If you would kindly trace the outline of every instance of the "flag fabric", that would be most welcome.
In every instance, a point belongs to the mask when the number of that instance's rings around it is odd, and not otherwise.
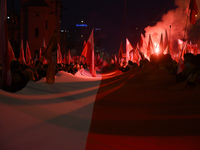
[[[167,47],[169,43],[167,31],[167,29],[165,29],[165,36],[163,46],[163,48],[164,52]]]
[[[66,64],[66,54],[63,55],[62,63],[65,64]]]
[[[195,24],[196,22],[196,16],[198,13],[198,8],[196,2],[196,0],[190,0],[189,7],[190,11],[191,9],[190,14],[190,20],[191,24]]]
[[[123,56],[123,47],[122,42],[121,42],[118,54],[118,59],[121,59]]]
[[[29,46],[28,41],[26,41],[26,61],[27,65],[31,66],[29,65],[31,65],[31,61],[32,57],[31,59],[31,54]]]
[[[130,53],[132,49],[133,51],[133,47],[129,41],[127,37],[126,39],[126,61],[127,63],[130,59]]]
[[[184,43],[182,40],[178,39],[178,50],[181,51],[183,47],[183,43]]]
[[[15,55],[12,48],[10,41],[9,39],[8,42],[8,47],[9,57],[9,61],[12,62],[14,60],[16,60]]]
[[[56,30],[53,34],[53,36],[52,36],[50,41],[49,42],[49,43],[42,56],[48,59],[50,59],[53,53],[57,51],[58,47],[57,42],[57,33]]]
[[[185,68],[185,65],[181,57],[178,64],[177,74],[181,73]]]
[[[134,59],[135,61],[138,65],[139,67],[139,63],[142,58],[141,53],[139,49],[139,43],[137,43],[134,55]]]
[[[163,54],[164,50],[163,38],[163,34],[161,32],[161,36],[159,46],[159,53],[162,54]]]
[[[71,57],[70,50],[68,50],[67,59],[67,64],[70,64],[71,62]]]
[[[58,48],[57,53],[57,63],[60,64],[62,63],[62,53],[61,52],[60,45],[61,44],[57,43]]]
[[[93,33],[94,29],[93,29],[85,46],[83,50],[81,55],[85,57],[90,66],[90,72],[93,77],[96,77],[95,65],[94,56],[94,40]]]
[[[87,42],[84,40],[83,47],[84,48],[85,47]]]
[[[25,58],[24,53],[23,40],[21,40],[20,53],[19,62],[22,64],[26,64],[26,62]]]
[[[47,47],[44,52],[42,56],[47,59],[50,59],[50,61],[48,65],[46,79],[46,83],[53,84],[55,81],[55,72],[56,57],[53,56],[57,50],[58,48],[57,38],[57,34],[56,31],[55,31],[49,42]],[[53,59],[54,57],[55,59]]]
[[[147,44],[145,39],[142,33],[141,32],[140,44],[140,48],[143,47],[141,48],[147,49]]]
[[[167,54],[170,54],[171,56],[171,45],[169,41],[167,49]]]
[[[142,46],[141,48],[139,43],[138,42],[136,48],[138,52],[138,55],[140,59],[139,62],[141,60],[145,60],[144,54],[145,53],[141,52]],[[139,64],[138,63],[138,65],[139,65]]]
[[[114,55],[115,64],[118,64],[117,57],[118,56]]]
[[[2,73],[3,81],[4,85],[9,86],[11,85],[12,80],[10,68],[10,64],[11,62],[9,60],[8,42],[8,38],[7,23],[7,7],[6,0],[1,0],[0,3],[0,34],[2,37],[0,41],[0,53],[1,59]]]
[[[152,53],[153,55],[154,50],[154,46],[151,38],[151,34],[149,34],[149,39],[147,49],[147,57],[151,58],[150,57]]]
[[[147,44],[145,39],[142,33],[141,32],[140,44],[138,48],[139,50],[140,56],[141,54],[141,59],[144,60],[145,58],[145,54],[147,54]]]
[[[184,11],[184,13],[188,16],[190,16],[190,13],[189,4]]]

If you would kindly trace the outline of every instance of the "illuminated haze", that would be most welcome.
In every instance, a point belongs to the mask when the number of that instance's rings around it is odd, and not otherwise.
[[[165,35],[165,30],[166,28],[168,32],[168,36],[170,40],[172,49],[172,53],[176,53],[178,52],[177,39],[182,39],[183,41],[184,35],[185,32],[185,39],[187,39],[190,43],[190,41],[194,44],[198,44],[199,47],[200,43],[200,16],[198,12],[197,21],[195,25],[191,24],[188,17],[187,26],[187,30],[186,34],[185,31],[187,16],[184,12],[185,10],[189,5],[190,0],[176,0],[175,3],[177,6],[177,8],[173,10],[168,11],[167,13],[163,15],[161,21],[157,22],[158,23],[154,26],[149,26],[145,28],[145,38],[147,42],[148,40],[149,34],[151,34],[153,42],[155,43],[159,43],[159,42],[161,34],[162,32],[164,37]],[[197,1],[196,0],[198,9],[199,9],[200,3],[200,1]],[[170,27],[171,24],[171,29]]]

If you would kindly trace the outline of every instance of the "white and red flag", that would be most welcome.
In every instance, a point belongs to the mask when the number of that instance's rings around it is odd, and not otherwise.
[[[10,41],[8,39],[8,47],[9,57],[9,61],[12,62],[14,60],[16,60],[15,55],[12,48]]]
[[[118,54],[118,59],[121,59],[123,56],[123,47],[122,42],[121,42]]]
[[[90,72],[93,77],[96,77],[95,63],[94,58],[94,35],[93,33],[94,29],[93,29],[87,42],[83,50],[81,55],[85,57],[90,66]]]
[[[154,51],[154,47],[153,42],[151,38],[151,34],[149,34],[149,40],[147,48],[147,57],[150,58],[151,54],[152,54],[156,51]]]
[[[129,41],[127,37],[126,39],[126,61],[127,63],[130,59],[130,53],[132,49],[133,51],[133,47]]]
[[[30,67],[31,63],[31,59],[32,59],[30,50],[29,45],[27,40],[26,43],[26,61],[27,65],[29,65]]]
[[[160,41],[159,46],[159,52],[157,53],[163,54],[164,50],[163,38],[163,34],[161,33]]]
[[[19,62],[22,64],[26,64],[24,53],[23,40],[21,40],[20,53]]]

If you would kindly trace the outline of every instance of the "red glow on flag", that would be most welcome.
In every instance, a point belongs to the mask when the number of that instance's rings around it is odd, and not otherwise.
[[[190,22],[193,24],[197,23],[196,22],[196,16],[198,13],[198,8],[195,0],[190,0],[189,9],[191,10],[190,15]]]
[[[155,49],[155,53],[158,54],[159,52],[159,45],[157,45]]]

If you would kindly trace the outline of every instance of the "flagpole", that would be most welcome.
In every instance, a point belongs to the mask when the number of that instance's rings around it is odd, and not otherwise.
[[[189,18],[187,14],[186,23],[185,29],[184,33],[183,42],[185,41],[185,36],[187,28],[187,26],[188,18]],[[182,56],[183,50],[183,45],[182,47],[181,54],[179,59],[179,61]]]
[[[187,28],[188,15],[187,14],[186,23],[185,29],[184,33],[183,42],[185,41],[185,35]],[[182,56],[183,50],[184,47],[185,49],[185,46],[182,46],[182,48],[181,53],[179,58],[178,67],[180,65],[180,61]],[[186,45],[186,42],[185,43]]]

